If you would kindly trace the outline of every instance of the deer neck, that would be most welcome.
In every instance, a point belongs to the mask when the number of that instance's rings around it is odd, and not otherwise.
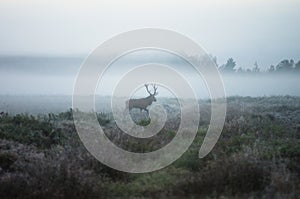
[[[151,103],[155,100],[153,100],[151,95],[145,98],[148,100],[149,104],[153,104]]]

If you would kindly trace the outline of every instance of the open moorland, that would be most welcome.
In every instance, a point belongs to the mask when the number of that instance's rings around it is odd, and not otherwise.
[[[198,133],[193,143],[182,157],[169,166],[156,172],[141,174],[129,174],[112,169],[98,162],[84,147],[76,132],[72,117],[72,110],[59,113],[31,115],[27,114],[11,114],[2,112],[0,116],[0,198],[166,198],[298,198],[300,193],[300,98],[288,96],[276,96],[272,97],[228,97],[227,102],[227,112],[226,121],[220,139],[212,151],[205,157],[199,160],[198,152],[208,127],[210,119],[210,101],[199,101],[201,112],[201,116]],[[148,139],[134,139],[122,133],[115,123],[110,112],[102,112],[97,114],[99,122],[110,140],[120,147],[135,152],[146,152],[155,150],[165,145],[172,140],[181,121],[176,106],[164,99],[165,107],[171,115],[161,132],[152,138]],[[140,125],[146,125],[150,122],[145,115],[138,116],[139,112],[133,112],[134,120]]]

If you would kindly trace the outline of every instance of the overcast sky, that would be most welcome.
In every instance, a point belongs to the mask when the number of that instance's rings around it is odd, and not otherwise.
[[[142,0],[102,1],[80,0],[54,0],[50,1],[40,0],[0,0],[0,55],[56,55],[60,56],[71,55],[78,55],[85,56],[99,44],[116,34],[137,28],[150,27],[171,29],[188,36],[200,44],[210,53],[218,57],[218,62],[223,63],[229,57],[233,57],[239,65],[246,68],[252,67],[256,59],[261,68],[277,63],[284,58],[293,58],[297,61],[300,60],[300,1],[294,0],[228,0],[176,1]]]

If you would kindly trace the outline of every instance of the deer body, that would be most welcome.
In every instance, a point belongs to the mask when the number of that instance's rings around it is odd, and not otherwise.
[[[145,98],[135,99],[131,99],[127,101],[126,102],[126,108],[129,108],[129,111],[134,108],[138,108],[138,109],[147,111],[147,113],[149,112],[147,108],[149,106],[154,102],[156,101],[156,100],[155,96],[159,93],[156,92],[157,88],[155,85],[153,85],[154,91],[153,95],[150,91],[149,92],[148,86],[149,85],[145,84],[146,89],[149,94],[150,94],[149,96]]]

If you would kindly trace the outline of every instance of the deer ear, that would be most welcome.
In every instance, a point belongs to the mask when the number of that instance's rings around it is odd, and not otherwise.
[[[154,96],[158,95],[160,93],[156,92]]]

